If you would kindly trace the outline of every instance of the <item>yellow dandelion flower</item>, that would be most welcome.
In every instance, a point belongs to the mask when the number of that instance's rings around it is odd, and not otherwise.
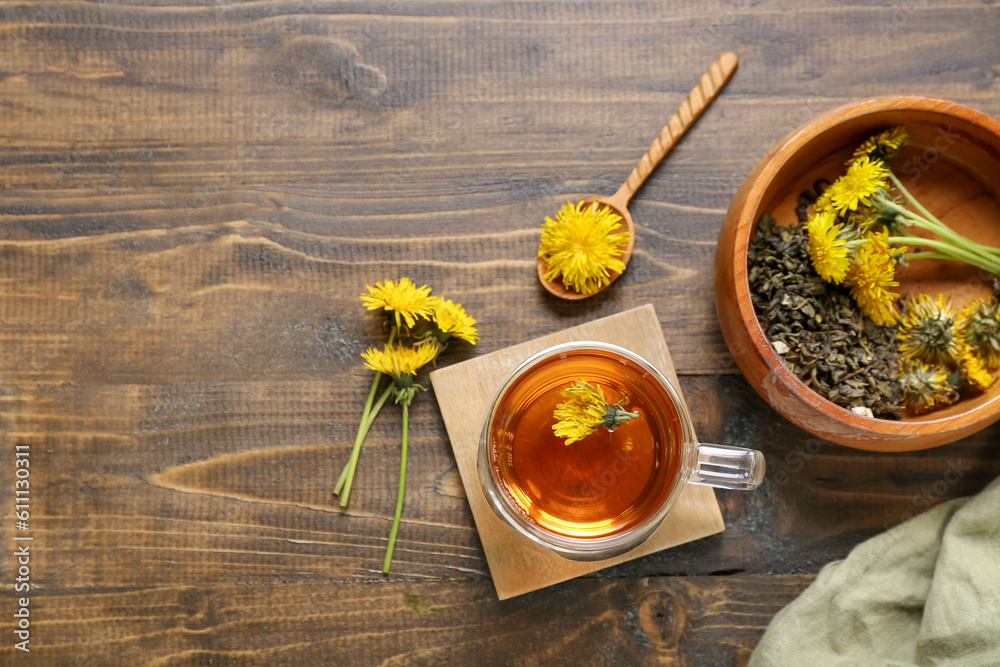
[[[609,407],[600,385],[593,386],[581,378],[560,392],[564,402],[558,404],[552,415],[558,421],[552,426],[555,436],[565,439],[565,444],[569,445],[586,437],[602,426],[612,428],[619,426],[640,415],[636,412],[627,412],[618,404]]]
[[[479,335],[475,326],[476,320],[468,315],[461,305],[439,297],[431,297],[432,309],[432,319],[439,333],[439,339],[444,340],[450,337],[455,337],[475,345],[478,341]]]
[[[831,207],[838,213],[857,210],[860,205],[871,206],[871,197],[881,188],[885,189],[887,185],[888,171],[881,160],[871,160],[867,155],[852,161],[846,173],[830,186]]]
[[[991,373],[987,370],[983,361],[977,356],[969,345],[963,342],[960,346],[959,351],[959,363],[962,375],[968,382],[971,387],[980,390],[984,390],[990,387],[994,383],[994,378]]]
[[[544,275],[546,280],[554,280],[559,277],[567,288],[583,294],[592,294],[610,283],[611,272],[622,272],[626,268],[621,256],[629,239],[629,232],[623,228],[620,232],[612,233],[619,225],[621,218],[610,209],[595,202],[585,208],[582,202],[575,204],[568,202],[558,212],[555,220],[548,217],[543,225],[538,256],[545,261],[547,269]]]
[[[984,299],[975,299],[964,307],[959,313],[956,320],[956,330],[963,340],[970,345],[975,354],[982,359],[988,369],[1000,368],[1000,304],[994,301],[988,301]]]
[[[817,272],[824,280],[838,284],[842,283],[846,276],[850,263],[848,256],[849,248],[845,245],[846,240],[837,235],[842,229],[842,225],[836,222],[837,216],[829,210],[816,213],[807,220],[807,227],[809,243],[809,251],[813,265]]]
[[[959,358],[961,340],[956,335],[956,313],[952,311],[942,295],[933,298],[925,294],[919,294],[915,297],[907,300],[904,307],[897,336],[900,343],[900,353],[907,358],[942,365],[957,362]]]
[[[402,345],[396,345],[388,344],[381,349],[369,348],[361,355],[365,362],[366,368],[392,376],[394,380],[404,379],[408,376],[411,380],[421,367],[434,360],[438,352],[438,348],[431,344],[424,344],[413,347]]]
[[[388,279],[383,283],[376,282],[375,287],[366,285],[369,294],[361,294],[360,297],[365,307],[369,310],[383,309],[393,312],[396,326],[400,327],[404,321],[407,327],[414,327],[417,318],[429,318],[432,313],[432,305],[430,299],[431,288],[425,286],[417,287],[408,277],[402,277],[397,284]]]
[[[558,420],[552,427],[556,436],[565,439],[565,444],[569,445],[590,435],[603,421],[606,413],[607,405],[603,392],[599,385],[595,387],[580,378],[575,384],[561,391],[561,395],[565,401],[557,405],[553,415]]]
[[[893,308],[893,302],[899,295],[887,289],[899,284],[894,278],[896,262],[889,247],[887,229],[866,234],[864,243],[857,250],[845,281],[850,287],[852,296],[864,314],[877,324],[886,325],[895,322],[896,314]],[[896,252],[905,252],[905,246]]]
[[[813,205],[814,213],[820,213],[828,211],[832,211],[831,191],[828,186],[817,198]]]
[[[884,161],[892,157],[899,148],[907,144],[909,140],[909,136],[905,127],[897,126],[871,137],[861,144],[855,151],[851,159],[846,164],[850,164],[859,158],[867,157]]]
[[[945,367],[925,364],[921,362],[911,360],[903,363],[898,376],[899,385],[902,404],[917,413],[924,413],[936,407],[953,403],[959,399],[958,394],[948,381],[949,372]]]
[[[886,225],[881,225],[878,216],[873,209],[863,208],[855,212],[850,212],[840,218],[847,229],[855,230],[860,236],[875,228]]]

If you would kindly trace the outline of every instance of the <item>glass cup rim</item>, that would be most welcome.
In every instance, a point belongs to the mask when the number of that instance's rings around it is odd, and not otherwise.
[[[618,345],[597,341],[574,341],[550,346],[530,356],[516,366],[497,390],[489,409],[480,440],[477,465],[482,490],[493,510],[521,534],[535,542],[565,557],[584,560],[595,560],[613,557],[631,549],[647,539],[662,522],[675,503],[690,476],[695,455],[695,440],[690,415],[672,382],[650,362],[637,353]],[[504,493],[494,491],[502,486],[489,462],[489,436],[500,400],[515,381],[540,362],[562,353],[595,349],[621,355],[639,366],[658,382],[673,402],[681,428],[679,451],[680,461],[670,491],[653,513],[642,521],[626,529],[605,537],[576,538],[557,534],[541,528],[525,518]]]

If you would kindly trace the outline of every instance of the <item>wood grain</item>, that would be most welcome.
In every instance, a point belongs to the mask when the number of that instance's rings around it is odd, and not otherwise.
[[[626,231],[629,239],[617,257],[627,266],[633,252],[636,239],[635,227],[628,205],[635,193],[643,184],[652,172],[719,93],[735,72],[738,60],[732,52],[723,52],[715,60],[654,140],[620,188],[610,197],[595,196],[584,198],[580,204],[587,206],[596,203],[608,208],[621,218],[620,225],[614,231]],[[548,266],[545,258],[539,256],[537,260],[538,277],[545,290],[557,297],[569,300],[582,300],[593,295],[566,288],[561,277],[556,280],[547,280]],[[622,274],[617,271],[610,271],[607,283],[597,291],[605,290]]]
[[[47,645],[29,658],[37,663],[87,652],[94,664],[208,665],[370,664],[395,665],[483,664],[619,664],[744,665],[760,631],[777,611],[804,589],[814,577],[795,575],[770,577],[747,576],[596,580],[580,580],[503,602],[496,599],[489,582],[401,583],[393,586],[346,583],[150,588],[102,593],[78,591],[38,596],[39,634],[48,638]],[[100,635],[104,641],[93,647],[81,638]]]
[[[650,174],[707,108],[728,82],[735,72],[738,62],[737,55],[727,51],[722,53],[713,61],[708,70],[700,79],[662,130],[621,187],[612,198],[619,201],[621,206],[625,207]]]
[[[979,490],[1000,473],[997,425],[943,448],[901,455],[855,452],[811,437],[770,410],[739,375],[717,326],[711,266],[724,213],[738,185],[768,148],[800,122],[842,103],[883,93],[915,93],[954,99],[996,116],[1000,113],[1000,12],[979,0],[875,6],[785,0],[680,2],[285,2],[220,3],[0,3],[0,329],[5,349],[0,362],[0,662],[16,664],[311,664],[431,664],[445,660],[491,664],[602,663],[742,664],[770,617],[823,566],[866,538],[937,502]],[[503,603],[493,601],[487,567],[432,393],[417,397],[411,415],[408,498],[391,578],[378,574],[398,476],[399,415],[390,406],[368,436],[349,511],[339,511],[329,491],[350,449],[369,379],[357,355],[385,339],[380,322],[356,300],[365,284],[403,274],[462,304],[479,320],[483,340],[475,349],[449,348],[443,366],[644,304],[654,305],[700,437],[763,449],[770,481],[758,494],[718,493],[726,532],[611,568],[601,574]],[[534,260],[540,223],[567,201],[617,188],[704,66],[725,49],[738,54],[741,68],[725,90],[637,193],[631,208],[639,240],[627,272],[605,293],[575,304],[558,301],[538,287]],[[12,454],[15,443],[31,445],[34,631],[30,655],[13,653]],[[646,586],[684,600],[688,627],[674,650],[653,650],[631,629]]]

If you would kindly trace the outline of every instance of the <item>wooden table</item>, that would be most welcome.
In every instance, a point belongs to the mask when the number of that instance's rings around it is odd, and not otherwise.
[[[992,0],[853,6],[832,2],[710,0],[703,3],[420,1],[290,3],[266,0],[250,3],[9,3],[0,8],[0,98],[3,108],[0,313],[5,351],[0,365],[1,473],[0,657],[5,664],[490,665],[634,664],[743,665],[773,615],[806,587],[821,567],[884,528],[945,499],[977,492],[1000,472],[999,427],[939,449],[904,455],[871,454],[820,441],[787,423],[758,398],[736,369],[720,334],[713,302],[712,263],[722,216],[737,185],[765,151],[800,122],[841,103],[887,92],[942,96],[1000,115],[1000,12]],[[763,449],[771,482],[757,493],[718,492],[727,527],[724,533],[503,603],[497,601],[433,395],[418,395],[411,414],[408,495],[392,575],[379,572],[399,474],[399,412],[388,409],[368,437],[349,511],[339,510],[330,490],[348,454],[370,377],[358,354],[385,339],[377,319],[356,298],[366,283],[404,275],[464,304],[482,326],[479,346],[452,348],[441,363],[451,363],[645,303],[655,305],[701,437]],[[540,223],[566,201],[588,193],[612,194],[713,57],[724,48],[738,53],[741,67],[725,91],[638,194],[632,206],[639,239],[630,268],[609,292],[581,303],[559,302],[540,290],[534,260]],[[17,445],[30,452],[30,518],[27,532],[15,528],[13,471]],[[30,654],[14,648],[17,599],[30,597]],[[15,592],[17,546],[30,545],[29,592]]]

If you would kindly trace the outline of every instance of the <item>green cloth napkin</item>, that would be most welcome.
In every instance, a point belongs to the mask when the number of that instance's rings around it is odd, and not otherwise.
[[[913,666],[996,667],[1000,664],[1000,478],[975,497],[951,500],[857,546],[846,559],[825,565],[812,585],[773,619],[749,662],[749,667],[909,667]]]

